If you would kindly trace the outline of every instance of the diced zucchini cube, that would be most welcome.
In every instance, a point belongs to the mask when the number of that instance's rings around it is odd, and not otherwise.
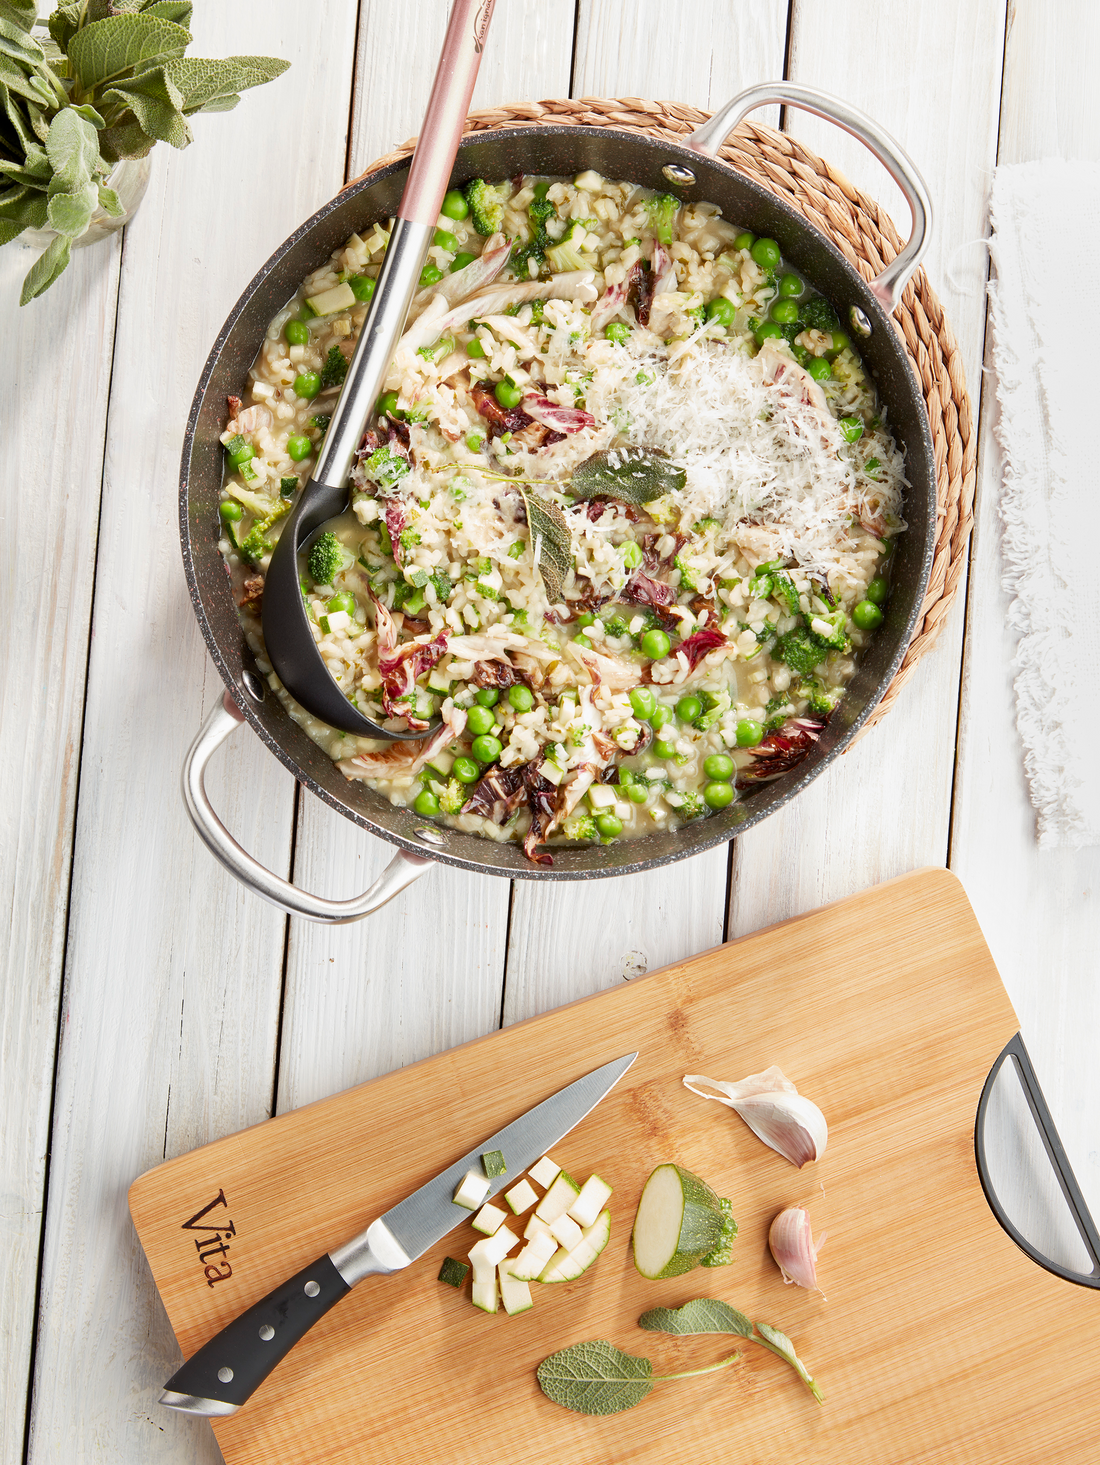
[[[438,1276],[438,1280],[456,1288],[461,1287],[470,1271],[470,1265],[449,1257],[445,1257]]]
[[[498,1309],[498,1298],[497,1277],[495,1267],[487,1281],[474,1281],[472,1287],[472,1301],[474,1306],[488,1313],[496,1313]]]
[[[585,1183],[577,1199],[569,1209],[568,1214],[582,1228],[592,1225],[612,1193],[612,1188],[597,1175],[592,1175]]]
[[[475,1271],[475,1279],[479,1272],[489,1267],[496,1267],[518,1243],[519,1239],[508,1227],[501,1225],[491,1237],[487,1237],[477,1243],[468,1254]]]
[[[576,1200],[580,1189],[566,1172],[561,1171],[543,1198],[536,1210],[536,1216],[549,1225],[561,1215],[565,1213]]]
[[[505,1312],[510,1316],[530,1309],[533,1305],[533,1301],[527,1280],[517,1279],[512,1272],[515,1263],[506,1260],[499,1263],[498,1269],[500,1294]]]
[[[451,686],[451,679],[448,672],[438,668],[434,668],[428,677],[428,686],[431,690],[445,693],[449,691]],[[453,756],[448,755],[448,762],[453,762]],[[435,762],[438,763],[438,757]]]
[[[551,1235],[563,1246],[570,1251],[580,1243],[582,1238],[582,1228],[566,1213],[564,1213],[550,1224]]]
[[[551,1235],[549,1225],[540,1219],[536,1215],[532,1215],[528,1220],[523,1234],[525,1239],[529,1241],[533,1240],[540,1236],[546,1236]]]
[[[457,1188],[454,1197],[454,1203],[469,1210],[476,1210],[484,1201],[492,1184],[485,1176],[469,1170]]]
[[[538,1194],[526,1179],[520,1181],[504,1194],[504,1198],[514,1214],[519,1215],[530,1209],[539,1199]]]
[[[610,808],[617,800],[614,786],[605,784],[595,784],[588,791],[587,797],[591,808],[596,811]]]
[[[356,306],[356,297],[350,285],[345,282],[320,292],[316,296],[307,298],[307,303],[318,316],[325,316]]]
[[[473,1228],[487,1236],[493,1235],[508,1217],[505,1211],[491,1203],[484,1204],[472,1221]]]
[[[537,1279],[557,1249],[557,1243],[552,1235],[545,1233],[531,1240],[511,1263],[513,1275],[518,1279],[528,1281]]]
[[[493,1179],[505,1174],[507,1169],[502,1151],[492,1151],[482,1154],[482,1163],[486,1176]]]
[[[530,1178],[545,1189],[549,1189],[560,1172],[561,1167],[547,1154],[539,1160],[529,1171]]]

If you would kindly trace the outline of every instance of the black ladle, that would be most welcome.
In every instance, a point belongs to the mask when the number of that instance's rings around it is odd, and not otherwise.
[[[330,674],[314,640],[299,582],[298,550],[321,524],[345,511],[349,498],[348,481],[366,426],[380,394],[408,314],[435,229],[463,129],[495,0],[455,0],[425,117],[379,277],[352,360],[312,474],[282,530],[267,571],[263,595],[262,625],[267,654],[284,688],[311,714],[344,733],[386,740],[426,738],[439,724],[438,716],[420,731],[387,729],[359,712]]]

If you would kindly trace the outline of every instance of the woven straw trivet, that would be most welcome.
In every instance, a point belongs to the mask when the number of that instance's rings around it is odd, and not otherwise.
[[[866,731],[889,711],[922,655],[929,649],[953,601],[966,562],[968,538],[972,527],[976,455],[975,426],[958,345],[941,305],[922,268],[911,278],[894,317],[922,386],[930,424],[936,469],[938,526],[931,574],[917,626],[898,672],[862,731]],[[746,176],[777,194],[832,240],[865,279],[871,280],[903,246],[891,219],[838,171],[791,137],[760,123],[743,122],[718,154]],[[687,105],[636,98],[611,99],[585,98],[514,103],[469,114],[466,133],[545,123],[610,127],[658,138],[681,139],[713,114]],[[412,139],[371,165],[362,176],[411,155],[416,139]]]

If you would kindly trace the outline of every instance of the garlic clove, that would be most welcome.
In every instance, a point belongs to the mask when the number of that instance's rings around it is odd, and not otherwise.
[[[716,1100],[734,1109],[761,1140],[800,1168],[808,1161],[819,1159],[826,1149],[829,1128],[819,1107],[799,1093],[778,1067],[773,1066],[760,1074],[752,1075],[738,1083],[731,1084],[697,1075],[687,1075],[683,1080],[685,1086],[701,1097]],[[698,1085],[721,1091],[707,1094]]]
[[[823,1234],[815,1248],[808,1211],[800,1207],[788,1207],[775,1217],[769,1231],[769,1248],[787,1284],[793,1283],[811,1290],[819,1290],[816,1278],[816,1256],[826,1238]]]

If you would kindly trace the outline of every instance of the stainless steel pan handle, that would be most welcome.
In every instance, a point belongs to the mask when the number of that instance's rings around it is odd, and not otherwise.
[[[806,86],[781,81],[761,84],[740,93],[685,139],[685,146],[695,151],[714,156],[727,137],[749,112],[764,105],[777,104],[798,107],[835,124],[863,143],[885,167],[906,198],[912,213],[911,237],[901,251],[870,284],[870,289],[889,313],[897,308],[902,292],[921,261],[930,240],[933,210],[927,186],[911,158],[885,130],[866,114],[838,98]],[[862,334],[869,334],[853,321]]]
[[[403,850],[398,853],[374,883],[363,894],[346,901],[334,901],[302,891],[258,862],[234,840],[212,807],[204,785],[205,769],[215,751],[245,720],[228,690],[207,718],[184,759],[181,781],[184,804],[199,837],[222,866],[249,891],[288,913],[328,925],[346,924],[369,916],[427,872],[433,861]]]

